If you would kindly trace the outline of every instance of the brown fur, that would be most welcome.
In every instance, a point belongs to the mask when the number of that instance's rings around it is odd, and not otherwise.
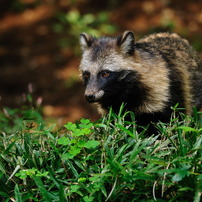
[[[183,39],[176,34],[164,33],[160,33],[147,36],[136,42],[133,34],[131,31],[127,31],[118,37],[107,37],[95,38],[87,34],[81,34],[81,45],[83,52],[82,58],[80,66],[81,73],[88,72],[90,73],[90,79],[86,84],[86,92],[94,94],[96,95],[96,91],[99,91],[98,95],[103,95],[103,98],[95,99],[98,105],[98,109],[102,114],[108,111],[108,107],[116,108],[119,103],[113,104],[113,100],[122,96],[127,105],[128,102],[128,109],[136,113],[141,119],[141,115],[145,116],[149,114],[153,117],[157,114],[154,120],[161,120],[161,117],[169,117],[171,113],[170,108],[179,102],[179,107],[184,107],[187,114],[190,114],[194,105],[199,109],[202,105],[202,67],[201,62],[195,51],[193,49],[189,44],[187,40]],[[114,91],[116,85],[116,81],[113,82],[114,88],[111,85],[111,90],[113,94],[112,98],[110,98],[110,92],[107,96],[104,88],[99,87],[98,83],[98,75],[103,71],[108,71],[111,73],[117,72],[118,73],[122,72],[121,76],[117,79],[117,82],[122,82],[121,91],[117,90],[117,95]],[[135,104],[136,100],[134,97],[134,107],[131,102],[133,89],[135,94],[137,89],[141,94],[142,98]],[[131,85],[128,84],[125,78],[129,78],[131,81]],[[136,81],[138,89],[133,86]],[[130,85],[124,90],[125,84]],[[136,95],[138,100],[138,95]]]

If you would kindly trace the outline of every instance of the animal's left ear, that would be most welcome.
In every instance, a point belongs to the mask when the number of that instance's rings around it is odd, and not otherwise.
[[[125,31],[117,40],[117,44],[121,49],[122,53],[125,54],[133,55],[134,53],[134,49],[135,37],[133,32],[131,31]]]

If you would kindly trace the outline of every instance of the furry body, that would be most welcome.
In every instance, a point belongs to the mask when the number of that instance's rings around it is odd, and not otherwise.
[[[151,122],[161,121],[165,122],[169,121],[172,112],[171,107],[179,103],[179,107],[185,108],[185,113],[190,114],[194,105],[198,109],[202,107],[202,67],[201,62],[196,53],[189,44],[187,40],[183,39],[176,34],[162,33],[150,35],[136,42],[132,31],[126,31],[121,36],[115,37],[107,37],[95,38],[85,33],[81,34],[80,39],[81,46],[83,53],[80,68],[85,87],[85,97],[90,102],[94,102],[98,104],[98,108],[101,114],[107,113],[110,107],[117,113],[122,103],[125,103],[126,109],[135,113],[137,122],[142,126]]]

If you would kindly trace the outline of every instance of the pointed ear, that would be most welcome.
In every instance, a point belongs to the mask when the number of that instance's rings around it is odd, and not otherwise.
[[[83,51],[90,47],[92,43],[93,39],[94,38],[90,35],[86,33],[81,33],[80,36],[80,43],[82,51]]]
[[[134,51],[134,46],[135,40],[134,33],[131,31],[126,31],[118,38],[117,43],[117,44],[121,49],[122,53],[125,54],[133,55]]]

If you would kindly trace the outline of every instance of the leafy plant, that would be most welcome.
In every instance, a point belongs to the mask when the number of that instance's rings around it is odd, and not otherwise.
[[[81,119],[80,124],[74,124],[70,122],[64,126],[67,130],[71,132],[68,136],[69,137],[64,137],[64,136],[58,139],[58,144],[65,146],[65,151],[62,155],[62,158],[63,160],[68,159],[72,159],[76,156],[81,153],[81,150],[95,148],[100,144],[98,141],[93,140],[89,140],[88,136],[86,136],[93,132],[92,131],[91,129],[93,125],[88,119]],[[68,147],[68,151],[67,149]]]
[[[35,201],[121,201],[193,201],[198,202],[201,200],[202,184],[202,149],[201,145],[202,139],[202,130],[200,124],[199,112],[192,117],[181,114],[181,120],[174,114],[169,124],[159,123],[155,126],[160,130],[158,135],[148,135],[146,129],[138,134],[134,114],[126,112],[122,106],[119,114],[115,115],[111,109],[109,114],[93,124],[89,119],[82,119],[78,122],[65,124],[64,127],[56,131],[46,127],[38,117],[36,112],[32,113],[32,120],[24,118],[31,116],[16,116],[13,110],[12,123],[19,125],[13,127],[18,130],[7,132],[11,121],[5,121],[3,129],[0,134],[0,147],[1,151],[0,158],[0,184],[5,186],[0,186],[0,198],[5,201],[13,200],[20,201],[24,201],[28,200]],[[25,121],[32,122],[35,127],[27,127]],[[2,113],[1,117],[6,120],[9,117]],[[127,116],[131,116],[131,121],[124,120]]]

